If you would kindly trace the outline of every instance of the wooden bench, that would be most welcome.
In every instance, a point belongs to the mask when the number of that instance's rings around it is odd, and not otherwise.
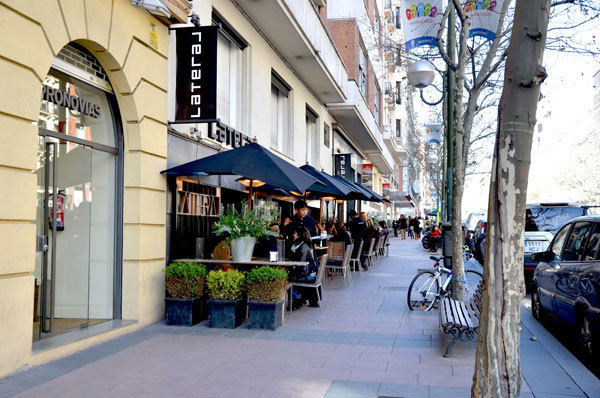
[[[475,341],[478,332],[481,300],[481,290],[482,286],[480,282],[476,291],[468,302],[464,302],[455,300],[449,297],[442,299],[439,306],[439,311],[440,331],[453,336],[452,340],[449,344],[444,355],[445,359],[451,357],[451,350],[453,346],[458,340],[467,341]]]

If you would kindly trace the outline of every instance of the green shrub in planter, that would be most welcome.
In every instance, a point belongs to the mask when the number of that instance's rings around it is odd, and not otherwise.
[[[282,301],[287,281],[287,272],[280,269],[268,266],[264,266],[259,268],[255,268],[246,275],[246,285],[248,300],[255,302],[275,302]]]
[[[167,293],[170,298],[181,299],[189,299],[202,296],[204,289],[204,285],[207,272],[205,265],[192,262],[186,262],[178,261],[170,264],[165,270],[165,282]]]
[[[235,301],[242,298],[245,277],[244,273],[236,270],[220,271],[209,271],[207,278],[207,283],[208,295],[212,300],[231,301]]]

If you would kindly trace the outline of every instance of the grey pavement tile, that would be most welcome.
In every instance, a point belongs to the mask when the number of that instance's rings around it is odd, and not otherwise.
[[[430,388],[427,386],[405,385],[386,383],[381,383],[378,392],[378,396],[382,397],[405,398],[429,398],[430,394]],[[445,398],[449,398],[452,396],[447,396]]]
[[[471,388],[449,387],[430,387],[430,398],[446,398],[450,397],[455,398],[471,398]]]
[[[359,371],[361,370],[386,371],[388,363],[384,361],[354,361],[334,359],[332,358],[326,360],[321,367],[323,368],[355,370]]]
[[[324,397],[327,398],[377,398],[377,394],[379,389],[379,383],[374,383],[351,381],[346,381],[334,380]]]
[[[403,373],[385,372],[366,370],[352,370],[347,379],[353,381],[374,382],[372,381],[410,385],[416,385],[418,380],[418,374],[412,373]]]
[[[427,340],[422,340],[406,339],[398,337],[395,341],[393,345],[395,346],[393,347],[411,347],[430,348],[431,346],[431,342]]]
[[[359,340],[358,344],[363,345],[385,346],[390,346],[391,348],[394,344],[396,338],[390,339],[368,338],[364,337]]]

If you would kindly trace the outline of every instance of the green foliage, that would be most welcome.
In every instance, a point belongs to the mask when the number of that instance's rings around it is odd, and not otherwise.
[[[217,271],[210,271],[207,278],[208,295],[212,300],[234,301],[242,298],[242,294],[243,290],[245,277],[244,273],[236,270],[232,270],[224,271],[221,270]]]
[[[177,299],[189,299],[202,296],[204,289],[204,284],[207,273],[205,265],[192,262],[186,262],[178,261],[170,264],[165,270],[165,285],[169,297]]]
[[[281,269],[275,268],[268,266],[262,266],[264,267],[255,268],[246,275],[246,283],[248,299],[249,301],[260,302],[276,302],[282,300],[287,280],[287,272]]]
[[[273,236],[278,237],[277,233],[271,230],[270,226],[277,218],[269,211],[264,211],[260,209],[256,210],[247,210],[247,200],[242,203],[243,212],[241,213],[235,209],[231,212],[228,211],[220,214],[220,221],[213,224],[213,229],[214,233],[219,236],[229,234],[228,242],[241,237],[253,237],[260,238]]]

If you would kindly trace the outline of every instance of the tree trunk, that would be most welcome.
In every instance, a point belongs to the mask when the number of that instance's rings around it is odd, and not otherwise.
[[[526,199],[532,140],[541,83],[546,75],[542,63],[550,9],[550,0],[517,0],[511,37],[505,71],[504,87],[499,107],[498,130],[492,170],[488,216],[488,227],[484,276],[485,284],[482,300],[481,314],[472,392],[472,397],[519,397],[521,385],[520,356],[521,302],[524,296],[523,263],[524,226]]]

